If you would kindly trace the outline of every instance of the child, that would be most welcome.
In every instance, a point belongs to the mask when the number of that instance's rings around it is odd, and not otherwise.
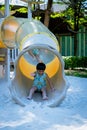
[[[51,89],[54,90],[54,88],[52,84],[48,75],[44,72],[46,68],[46,65],[43,63],[38,63],[36,67],[36,72],[35,72],[30,75],[34,77],[34,81],[31,89],[30,90],[29,96],[26,98],[31,99],[32,97],[32,96],[36,90],[38,90],[42,92],[42,96],[44,100],[48,99],[46,92],[46,86],[47,88],[46,84],[46,80],[47,80]]]

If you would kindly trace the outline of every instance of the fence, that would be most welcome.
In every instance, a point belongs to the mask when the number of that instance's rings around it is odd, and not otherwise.
[[[17,57],[18,57],[19,51],[18,49],[14,49],[10,50],[10,64],[13,65],[14,65],[14,63]]]
[[[63,36],[61,37],[60,38],[60,52],[62,55],[63,56],[73,56],[74,54],[74,37],[72,36]],[[87,28],[85,27],[81,27],[78,34],[77,40],[78,40],[77,55],[80,56],[87,56]]]

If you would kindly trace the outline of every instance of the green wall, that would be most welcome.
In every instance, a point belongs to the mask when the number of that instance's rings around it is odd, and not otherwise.
[[[74,54],[74,40],[73,36],[61,36],[60,39],[60,52],[62,56],[73,56]],[[77,52],[78,56],[87,56],[87,28],[83,27],[81,27],[79,31],[77,41],[78,39],[78,45]]]

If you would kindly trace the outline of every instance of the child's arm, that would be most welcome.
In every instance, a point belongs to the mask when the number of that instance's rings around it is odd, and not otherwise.
[[[53,84],[48,75],[47,76],[47,80],[52,91],[54,90],[54,88]]]
[[[28,53],[35,59],[36,57],[37,62],[42,62],[40,59],[39,54],[38,53],[34,55],[31,49]]]
[[[28,51],[29,55],[30,54],[33,58],[35,58],[34,53],[33,55],[32,50]]]

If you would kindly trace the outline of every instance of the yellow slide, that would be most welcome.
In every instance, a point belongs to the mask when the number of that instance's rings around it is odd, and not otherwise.
[[[47,84],[47,88],[48,100],[43,103],[46,105],[51,106],[53,107],[58,105],[64,98],[66,94],[67,89],[69,84],[65,77],[64,70],[64,63],[61,56],[59,52],[59,45],[57,40],[54,34],[49,31],[40,21],[34,20],[25,19],[10,17],[8,17],[2,24],[1,29],[2,27],[2,37],[3,41],[7,47],[12,48],[13,48],[16,46],[19,50],[20,52],[17,59],[15,63],[14,76],[11,83],[10,90],[13,100],[21,105],[26,105],[27,103],[27,97],[29,93],[29,91],[32,85],[33,79],[30,75],[30,74],[36,70],[36,64],[38,63],[37,59],[32,57],[28,52],[34,49],[38,49],[40,51],[39,54],[41,61],[43,61],[46,65],[46,71],[53,83],[56,91],[52,92]],[[42,102],[42,98],[40,94],[41,93],[35,93],[33,96],[33,101],[38,102]],[[10,33],[10,37],[9,35]],[[8,34],[8,38],[7,36]]]

